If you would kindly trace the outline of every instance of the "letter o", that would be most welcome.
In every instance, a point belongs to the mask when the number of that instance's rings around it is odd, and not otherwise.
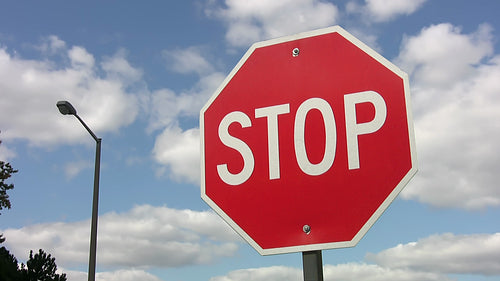
[[[297,162],[302,171],[308,175],[317,176],[322,174],[329,170],[333,164],[335,158],[337,138],[336,129],[336,125],[333,111],[328,102],[320,98],[310,98],[302,103],[297,110],[295,118],[294,131],[294,145]],[[308,112],[314,109],[319,110],[323,118],[325,129],[325,149],[323,158],[319,163],[315,164],[311,163],[308,158],[305,143],[305,123]]]

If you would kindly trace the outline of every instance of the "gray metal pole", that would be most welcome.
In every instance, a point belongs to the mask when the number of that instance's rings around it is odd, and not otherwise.
[[[94,139],[96,142],[96,150],[95,167],[94,176],[93,199],[92,207],[91,230],[90,245],[89,258],[88,281],[95,281],[96,261],[97,236],[98,216],[99,187],[100,171],[101,145],[102,139],[97,137],[93,132],[79,116],[76,113],[75,116],[85,128]]]
[[[78,115],[75,108],[67,101],[58,101],[56,104],[61,114],[66,115],[74,115],[85,128],[93,138],[96,142],[96,153],[95,164],[94,179],[93,196],[92,209],[91,230],[90,245],[89,258],[88,281],[95,281],[96,259],[97,237],[98,211],[99,186],[100,170],[101,146],[101,140],[103,139],[97,137],[93,132],[86,124]]]
[[[94,181],[93,198],[92,211],[91,230],[90,245],[89,262],[88,277],[88,281],[95,281],[96,259],[97,235],[98,213],[99,186],[100,168],[101,144],[101,139],[96,137],[96,155],[95,164]]]
[[[323,273],[322,254],[321,250],[317,250],[319,251],[314,251],[302,252],[303,262],[303,269],[304,281],[323,281]]]

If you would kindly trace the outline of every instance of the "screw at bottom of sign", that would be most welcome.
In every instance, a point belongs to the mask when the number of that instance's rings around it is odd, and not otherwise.
[[[310,234],[311,230],[311,227],[308,225],[304,225],[303,228],[303,232],[307,234]]]

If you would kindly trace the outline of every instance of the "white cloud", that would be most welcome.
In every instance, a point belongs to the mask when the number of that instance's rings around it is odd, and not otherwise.
[[[155,207],[148,205],[140,205],[125,213],[106,213],[99,218],[98,262],[101,267],[126,268],[115,271],[99,273],[100,280],[126,280],[123,275],[142,277],[146,280],[159,280],[144,269],[150,268],[159,268],[212,263],[219,258],[235,255],[240,239],[216,214],[210,211],[177,210],[166,207]],[[406,244],[401,244],[375,254],[367,254],[366,259],[375,264],[355,263],[323,266],[325,279],[380,281],[384,280],[421,281],[451,280],[449,274],[500,275],[500,233],[487,234],[456,235],[448,233],[429,237]],[[89,225],[88,221],[68,223],[47,223],[28,226],[18,229],[0,230],[6,238],[6,245],[15,256],[22,257],[32,249],[42,248],[56,258],[61,271],[68,273],[72,280],[84,280],[85,274],[70,268],[87,262]],[[302,271],[298,268],[282,266],[242,269],[229,272],[224,276],[211,277],[210,281],[302,280]]]
[[[181,120],[188,120],[197,124],[200,110],[223,80],[226,75],[215,71],[213,66],[206,58],[203,47],[191,47],[183,50],[163,50],[169,68],[180,73],[196,73],[199,79],[193,87],[179,93],[168,89],[161,89],[153,92],[150,97],[148,132],[161,131],[156,137],[155,144],[152,152],[154,160],[162,166],[158,170],[158,174],[162,175],[166,172],[175,180],[198,184],[200,179],[200,169],[199,128],[181,128]]]
[[[0,103],[0,128],[6,145],[14,139],[27,139],[31,145],[51,145],[63,142],[69,142],[82,141],[87,133],[83,127],[75,124],[76,120],[68,120],[69,116],[61,116],[55,105],[58,100],[68,100],[74,105],[80,115],[85,121],[97,134],[109,131],[114,131],[133,122],[138,112],[136,93],[126,91],[126,86],[129,82],[130,75],[126,75],[118,79],[112,74],[123,73],[125,63],[122,61],[121,71],[117,61],[124,58],[120,54],[110,59],[105,60],[102,65],[105,75],[99,74],[101,69],[96,63],[94,56],[81,46],[74,46],[68,49],[63,40],[51,35],[40,48],[63,57],[63,61],[67,61],[70,65],[63,65],[48,58],[43,58],[36,60],[23,59],[20,55],[11,55],[6,48],[0,48],[0,92],[2,92],[2,103]],[[128,65],[127,71],[133,72],[133,68]]]
[[[138,280],[145,281],[162,281],[159,278],[143,270],[137,269],[121,269],[121,270],[102,272],[96,272],[96,280],[103,281],[134,281]],[[66,270],[64,268],[60,268],[56,273],[66,273],[68,280],[75,281],[84,281],[88,280],[88,276],[86,272]]]
[[[95,60],[92,54],[88,53],[85,49],[85,48],[78,46],[73,46],[68,52],[68,56],[71,62],[72,67],[76,69],[89,69],[93,67],[95,62]]]
[[[238,236],[214,213],[210,211],[179,210],[166,207],[154,207],[147,204],[135,207],[127,213],[108,213],[100,216],[99,220],[97,257],[100,266],[154,267],[173,267],[197,264],[207,264],[221,257],[232,256],[238,248],[236,241],[240,241]],[[22,257],[32,249],[42,248],[57,258],[57,264],[64,268],[69,268],[86,262],[88,258],[89,228],[89,221],[82,221],[69,223],[46,223],[28,226],[17,229],[6,229],[1,231],[7,239],[5,243],[15,256]]]
[[[0,161],[8,162],[12,157],[13,159],[16,155],[16,153],[12,150],[8,149],[5,145],[1,145],[0,143]],[[2,137],[0,133],[0,142]]]
[[[209,75],[202,77],[194,87],[188,91],[179,95],[174,92],[167,89],[158,90],[151,95],[151,103],[150,120],[147,131],[163,130],[156,138],[154,147],[152,151],[153,159],[162,166],[159,170],[160,175],[167,171],[171,176],[175,180],[198,184],[200,179],[200,167],[199,128],[182,129],[179,125],[181,118],[187,118],[197,121],[201,107],[203,106],[224,77],[221,73],[216,72]]]
[[[418,241],[405,244],[401,244],[376,254],[368,254],[367,259],[375,262],[379,265],[399,269],[410,269],[423,272],[430,272],[452,274],[470,274],[493,275],[500,275],[500,233],[490,234],[456,235],[449,233],[446,234],[436,235],[425,238]]]
[[[361,6],[355,2],[351,1],[346,5],[346,9],[348,13],[361,13],[365,21],[370,22],[383,22],[391,20],[401,15],[409,15],[413,13],[421,7],[427,0],[393,0],[389,1],[383,0],[366,0],[364,6]]]
[[[108,78],[117,80],[126,85],[142,80],[142,70],[137,69],[130,65],[126,58],[126,53],[127,53],[124,49],[120,49],[114,56],[110,57],[104,58],[101,64],[102,68],[106,73]]]
[[[401,14],[408,15],[414,12],[423,5],[426,0],[393,0],[389,1],[379,0],[366,0],[366,7],[370,13],[374,16],[377,21],[386,21],[391,19]]]
[[[184,110],[179,104],[183,104],[187,103],[192,98],[188,96],[178,96],[174,91],[167,89],[161,89],[152,93],[149,98],[149,123],[147,129],[148,132],[152,132],[170,125],[176,123],[179,114]],[[186,102],[181,102],[182,100],[186,100]]]
[[[42,39],[42,43],[38,46],[35,48],[39,50],[43,53],[51,55],[57,54],[60,51],[66,48],[66,44],[65,42],[54,35],[49,36]]]
[[[346,280],[381,281],[387,280],[400,281],[441,281],[452,280],[441,274],[431,273],[423,271],[415,271],[410,269],[400,268],[393,268],[390,266],[384,266],[369,264],[349,263],[347,264],[342,264],[334,266],[325,266],[324,270],[325,279],[330,279]]]
[[[163,53],[167,62],[168,68],[180,73],[194,73],[198,74],[198,81],[190,88],[186,90],[178,92],[168,89],[161,89],[153,92],[150,97],[148,109],[149,113],[149,122],[147,131],[152,132],[167,127],[178,126],[179,119],[184,118],[198,119],[199,111],[226,76],[220,72],[214,71],[212,64],[205,58],[203,48],[197,47],[191,47],[184,50],[164,50]]]
[[[221,72],[214,72],[209,74],[201,76],[196,84],[192,88],[180,93],[167,89],[161,89],[153,92],[150,97],[149,104],[149,123],[147,129],[149,133],[166,127],[177,126],[180,118],[188,118],[198,120],[199,112],[209,98],[225,77]]]
[[[265,0],[251,1],[226,0],[223,6],[216,2],[210,1],[206,9],[206,15],[214,17],[223,20],[227,25],[228,29],[226,35],[226,40],[234,47],[249,46],[253,43],[264,39],[268,39],[332,25],[337,21],[339,14],[337,7],[331,3],[319,0],[289,0],[269,1]]]
[[[392,269],[388,267],[382,267],[377,265],[353,263],[347,264],[333,265],[324,265],[323,270],[325,280],[334,280],[355,281],[359,280],[370,281],[384,281],[388,280],[401,281],[439,281],[452,280],[441,274],[414,271],[407,269]],[[229,272],[227,275],[214,277],[209,281],[265,281],[269,280],[280,281],[298,281],[303,280],[302,269],[282,266],[273,266],[260,268],[242,269]]]
[[[199,75],[199,81],[185,91],[175,92],[165,88],[149,93],[142,77],[144,72],[130,64],[126,57],[126,50],[120,49],[113,55],[98,60],[82,46],[67,46],[64,41],[55,36],[48,36],[37,49],[41,52],[41,58],[37,60],[24,59],[18,55],[11,55],[6,48],[0,48],[0,91],[3,95],[0,107],[0,123],[1,137],[4,142],[0,152],[3,158],[16,156],[8,146],[14,139],[25,139],[32,145],[47,146],[63,143],[92,141],[83,127],[71,116],[61,116],[55,105],[58,100],[69,100],[77,110],[79,115],[98,136],[105,132],[117,130],[132,123],[136,118],[141,107],[147,110],[149,121],[146,132],[162,131],[156,141],[153,158],[173,173],[172,178],[194,182],[199,182],[199,145],[195,145],[196,129],[174,132],[185,139],[166,139],[165,135],[172,136],[172,128],[180,128],[181,119],[196,122],[201,108],[219,85],[225,76],[214,68],[206,58],[205,48],[199,47],[163,51],[171,69],[183,73],[195,73]],[[66,176],[71,177],[77,174],[84,166],[80,163],[70,163],[65,167]],[[52,56],[60,56],[60,60],[52,60]]]
[[[71,179],[80,173],[82,170],[92,168],[92,163],[85,161],[81,160],[83,161],[79,161],[69,162],[65,164],[64,170],[65,174],[68,179]]]
[[[280,281],[286,281],[301,280],[302,273],[300,269],[282,266],[271,266],[273,267],[254,268],[246,269],[242,269],[229,272],[226,276],[219,276],[211,278],[210,281],[265,281],[269,280]]]
[[[401,281],[434,281],[453,280],[450,275],[458,274],[494,276],[500,275],[500,233],[488,234],[456,235],[447,232],[447,234],[435,235],[407,244],[401,244],[376,254],[368,253],[366,259],[375,264],[361,263],[351,263],[335,265],[324,265],[324,280],[351,280],[380,281],[390,280]],[[209,281],[256,281],[273,280],[280,281],[303,280],[302,269],[282,266],[271,266],[273,267],[254,268],[234,270],[223,276],[212,277]]]
[[[202,54],[206,51],[201,47],[194,46],[184,49],[166,50],[162,51],[163,57],[167,60],[167,64],[169,68],[176,72],[185,74],[190,73],[196,73],[200,75],[206,74],[214,71],[214,68],[212,66]]]
[[[473,209],[480,209],[490,206],[500,206],[500,190],[498,186],[497,176],[500,160],[500,150],[497,145],[500,141],[500,123],[492,121],[500,119],[500,99],[498,95],[500,91],[500,85],[497,81],[500,76],[500,55],[492,56],[493,51],[490,27],[485,25],[479,27],[475,33],[463,34],[460,29],[449,24],[439,24],[425,28],[417,35],[406,38],[396,63],[410,72],[411,78],[412,97],[414,110],[417,151],[419,162],[419,172],[402,194],[404,198],[417,200],[437,206]]]
[[[156,139],[155,145],[153,151],[154,159],[159,163],[168,167],[174,179],[181,181],[183,180],[194,184],[198,184],[200,180],[200,154],[199,129],[195,128],[184,131],[177,127],[169,127],[164,130]]]
[[[422,29],[420,33],[416,36],[405,38],[397,62],[400,66],[411,73],[418,86],[422,84],[426,87],[443,87],[447,88],[451,84],[455,84],[474,75],[478,65],[484,58],[493,54],[492,29],[489,25],[481,25],[476,32],[469,34],[462,34],[461,29],[448,23],[433,25]]]
[[[104,272],[96,274],[96,279],[104,281],[134,281],[138,280],[145,281],[160,281],[161,279],[149,273],[142,270],[133,269],[129,270],[119,270],[111,272]]]

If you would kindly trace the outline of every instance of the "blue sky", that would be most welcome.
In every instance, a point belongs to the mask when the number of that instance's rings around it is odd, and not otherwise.
[[[498,3],[494,1],[371,0],[331,1],[305,0],[259,1],[88,1],[74,4],[63,1],[1,1],[0,13],[0,159],[9,161],[20,172],[11,177],[16,189],[9,192],[13,209],[3,211],[0,217],[0,231],[6,238],[5,246],[22,262],[28,257],[30,249],[43,249],[55,256],[59,268],[68,274],[69,280],[86,280],[92,192],[95,143],[74,117],[61,115],[55,105],[58,100],[69,100],[97,135],[103,138],[97,264],[97,280],[199,280],[222,281],[257,280],[301,280],[302,256],[298,253],[262,257],[233,232],[200,198],[198,113],[200,109],[253,42],[335,25],[342,26],[409,74],[419,166],[419,172],[356,247],[323,251],[325,278],[329,280],[497,280],[500,275],[500,235],[498,224],[500,213],[500,191],[497,180],[500,157],[500,122],[500,64]]]

